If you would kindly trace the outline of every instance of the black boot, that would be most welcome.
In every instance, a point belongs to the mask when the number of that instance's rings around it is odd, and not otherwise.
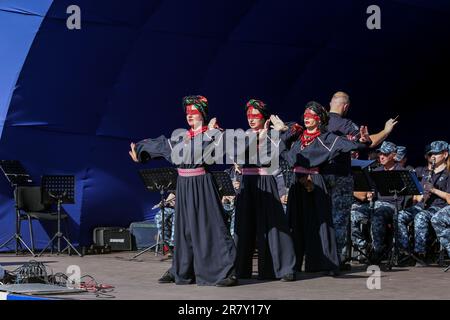
[[[175,278],[172,273],[168,269],[160,279],[158,279],[158,283],[173,283],[175,282]]]
[[[349,263],[345,263],[341,262],[339,267],[339,271],[351,271],[351,265]]]
[[[340,276],[341,273],[339,269],[333,269],[335,270],[330,270],[325,272],[325,275],[328,276],[332,277],[336,277]]]
[[[216,284],[216,287],[225,287],[236,286],[238,283],[237,277],[233,275],[232,275],[228,277],[224,279],[223,279]]]
[[[295,273],[291,273],[284,275],[280,280],[280,281],[285,282],[290,282],[295,281],[296,278]]]

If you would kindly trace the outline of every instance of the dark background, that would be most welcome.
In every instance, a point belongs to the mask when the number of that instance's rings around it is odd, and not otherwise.
[[[181,1],[58,0],[53,1],[36,35],[19,74],[9,107],[0,143],[1,158],[19,159],[38,181],[41,174],[75,174],[77,179],[77,205],[66,207],[72,218],[72,231],[82,244],[90,244],[92,228],[101,225],[124,225],[146,218],[157,197],[146,192],[136,172],[145,166],[132,163],[128,156],[129,142],[164,134],[169,135],[175,128],[186,127],[180,99],[185,95],[202,94],[209,99],[210,116],[217,116],[223,128],[246,128],[245,103],[250,98],[263,99],[283,120],[299,120],[307,101],[315,100],[327,106],[333,93],[342,89],[350,94],[352,105],[348,116],[359,124],[368,125],[371,133],[381,131],[386,120],[399,115],[399,123],[389,140],[407,147],[411,165],[422,164],[424,145],[434,140],[449,140],[448,94],[450,66],[450,1],[347,1],[203,0]],[[11,190],[6,180],[1,179],[0,189],[3,202],[1,240],[13,229]],[[81,6],[82,30],[69,31],[66,27],[67,8],[71,3]],[[381,7],[381,30],[368,30],[366,8],[373,3]],[[6,1],[0,10],[21,11],[33,15],[24,1]],[[45,244],[48,231],[45,227],[37,243]],[[159,160],[144,167],[167,165]]]

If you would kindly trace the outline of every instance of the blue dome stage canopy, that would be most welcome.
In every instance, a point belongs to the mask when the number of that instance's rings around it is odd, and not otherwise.
[[[424,144],[434,140],[448,140],[448,116],[442,116],[449,106],[447,82],[441,80],[450,74],[449,56],[450,4],[447,0],[436,1],[416,0],[376,1],[381,10],[381,30],[369,30],[366,26],[368,1],[190,0],[186,1],[152,0],[38,0],[2,0],[0,4],[0,159],[19,159],[38,183],[42,174],[76,174],[76,204],[64,206],[70,217],[70,237],[82,246],[91,244],[93,228],[99,226],[128,226],[130,222],[147,219],[159,195],[146,192],[137,172],[139,168],[168,165],[161,160],[144,166],[132,162],[128,156],[129,142],[171,133],[174,128],[185,127],[180,98],[189,94],[202,94],[209,98],[211,115],[218,117],[222,127],[246,127],[244,104],[251,97],[264,99],[284,120],[297,120],[307,101],[316,100],[327,106],[332,93],[338,90],[350,92],[352,103],[350,116],[355,122],[368,125],[371,132],[380,131],[388,118],[400,114],[400,122],[390,140],[408,147],[414,164],[420,164]],[[0,177],[0,243],[14,232],[14,210],[13,193],[6,179]],[[78,5],[81,10],[81,30],[69,30],[66,25],[69,5]],[[43,248],[54,231],[51,225],[35,223],[37,247]],[[431,127],[431,119],[437,124],[437,128]],[[22,233],[28,242],[27,231]]]

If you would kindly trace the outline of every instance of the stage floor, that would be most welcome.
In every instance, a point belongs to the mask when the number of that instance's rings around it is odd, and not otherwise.
[[[48,255],[38,258],[9,254],[0,254],[0,263],[6,270],[13,270],[32,259],[45,263],[50,271],[57,272],[66,272],[69,265],[78,265],[81,269],[82,276],[88,274],[94,277],[98,283],[114,285],[115,289],[111,294],[117,299],[151,299],[185,300],[220,299],[230,300],[237,299],[241,300],[266,299],[347,299],[351,300],[368,299],[450,299],[450,272],[444,273],[442,268],[435,266],[423,268],[395,268],[389,272],[381,272],[381,289],[369,290],[367,286],[367,280],[370,274],[366,273],[366,266],[354,265],[353,270],[342,275],[334,278],[317,274],[299,274],[298,280],[290,283],[274,281],[242,280],[239,286],[226,288],[204,287],[193,285],[158,284],[157,279],[170,267],[170,260],[161,262],[161,256],[155,257],[154,253],[147,253],[130,262],[133,252],[121,252],[102,255],[90,255],[85,257]],[[91,293],[58,296],[67,299],[103,299]]]

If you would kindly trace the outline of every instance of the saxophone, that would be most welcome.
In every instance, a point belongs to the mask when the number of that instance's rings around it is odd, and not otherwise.
[[[434,158],[432,158],[432,162],[431,169],[425,180],[424,186],[427,184],[431,184],[432,180],[432,176],[434,172],[436,164],[436,159]],[[424,192],[423,199],[424,206],[426,203],[430,198],[432,194],[429,189]]]

